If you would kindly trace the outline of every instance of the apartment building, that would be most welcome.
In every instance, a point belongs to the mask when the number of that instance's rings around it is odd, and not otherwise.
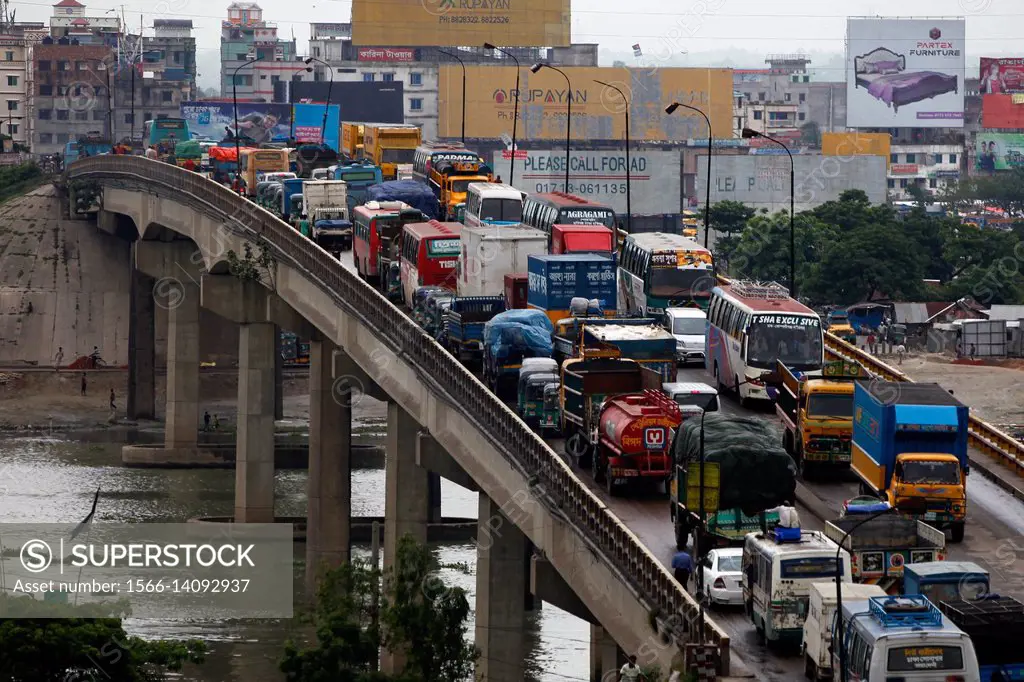
[[[240,100],[272,102],[275,83],[290,79],[296,68],[296,39],[286,40],[278,37],[276,24],[263,20],[261,6],[252,2],[232,2],[228,8],[228,18],[222,22],[220,53],[221,69],[221,93],[228,97],[234,94]]]
[[[29,92],[28,88],[30,69],[29,47],[24,36],[0,34],[0,111],[3,118],[0,122],[0,132],[12,139],[15,145],[29,146],[28,127],[26,118],[29,107]]]
[[[32,153],[43,154],[62,152],[66,143],[91,132],[109,133],[112,102],[107,85],[114,57],[112,49],[105,45],[84,45],[65,37],[55,41],[49,37],[33,48],[34,98]]]

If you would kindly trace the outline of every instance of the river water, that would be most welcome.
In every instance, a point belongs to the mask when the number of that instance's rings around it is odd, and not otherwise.
[[[102,490],[95,521],[99,523],[183,522],[194,517],[231,515],[233,511],[234,470],[181,470],[131,469],[120,466],[120,444],[77,442],[50,435],[0,439],[0,520],[4,523],[78,523],[88,511],[97,487]],[[187,669],[178,679],[194,682],[276,682],[284,678],[276,669],[285,640],[298,629],[297,621],[236,621],[216,623],[156,622],[129,619],[125,629],[144,638],[202,638],[209,642],[211,652],[204,664]],[[585,622],[547,603],[539,611],[528,614],[528,659],[531,663],[531,679],[547,682],[589,679],[589,627]],[[353,470],[352,475],[352,514],[356,516],[383,516],[385,491],[384,470]],[[475,594],[475,546],[469,543],[432,546],[440,565],[469,565],[469,573],[455,568],[442,570],[444,581],[467,590],[472,608]],[[276,516],[306,516],[306,470],[283,470],[275,475]],[[446,516],[477,518],[477,495],[442,479],[442,513]],[[296,594],[300,593],[304,566],[299,551],[296,558]],[[353,555],[369,558],[369,548],[356,546]],[[467,637],[473,638],[473,617],[471,613]]]

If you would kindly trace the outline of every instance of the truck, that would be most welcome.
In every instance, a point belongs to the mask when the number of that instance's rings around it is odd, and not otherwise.
[[[314,181],[308,180],[303,182],[303,208],[310,226],[313,241],[330,253],[335,254],[351,247],[352,229],[347,206],[347,190],[345,181],[333,180],[324,180]]]
[[[354,160],[361,160],[365,157],[363,138],[364,128],[362,123],[348,122],[341,123],[341,153]]]
[[[922,563],[909,563],[904,566],[903,583],[904,592],[908,594],[922,594],[934,603],[959,599],[973,600],[991,593],[990,578],[989,571],[973,562],[944,560]]]
[[[541,254],[528,256],[527,262],[528,282],[527,307],[545,312],[554,324],[570,315],[570,305],[573,299],[597,300],[601,309],[613,314],[617,306],[616,259],[602,255],[577,253],[556,255]]]
[[[579,355],[581,345],[606,345],[616,348],[623,358],[634,360],[662,377],[663,383],[676,380],[675,349],[675,339],[653,318],[575,317],[559,319],[553,334],[554,358],[560,362]]]
[[[953,542],[958,543],[963,540],[967,511],[966,480],[969,472],[968,451],[968,408],[938,384],[873,381],[855,381],[853,410],[854,414],[851,469],[860,480],[862,494],[879,497],[897,509],[922,515],[924,520],[939,528],[950,528]]]
[[[833,680],[832,659],[832,634],[834,617],[837,604],[837,584],[833,581],[811,583],[806,618],[803,628],[803,638],[801,644],[801,654],[805,662],[805,677],[812,680]],[[843,602],[849,602],[866,600],[872,597],[886,597],[886,592],[878,585],[843,582],[841,585]]]
[[[64,149],[64,161],[65,167],[77,159],[86,157],[112,153],[113,149],[112,143],[100,133],[95,130],[84,135],[80,135],[75,141],[67,142]]]
[[[496,393],[500,394],[504,383],[509,380],[515,385],[525,358],[551,358],[552,326],[548,318],[538,311],[528,310],[507,310],[498,314],[484,324],[483,378],[486,384]]]
[[[634,361],[616,357],[613,348],[610,357],[582,357],[571,359],[562,364],[560,396],[561,426],[565,439],[566,454],[582,469],[590,469],[596,482],[604,482],[609,494],[616,494],[620,485],[642,476],[665,480],[669,471],[667,456],[670,423],[679,424],[678,407],[655,401],[646,391],[659,391],[660,378]],[[642,439],[643,427],[632,424],[644,415],[641,406],[645,404],[652,408],[650,412],[652,431],[648,450]],[[642,396],[640,401],[615,401],[630,394]],[[613,412],[605,413],[613,405],[617,405]],[[607,428],[612,428],[612,434],[605,433]]]
[[[814,474],[849,470],[853,423],[853,394],[855,381],[868,378],[867,372],[857,363],[841,360],[824,363],[821,376],[805,374],[791,369],[780,360],[776,365],[781,379],[776,402],[776,411],[783,426],[783,447],[794,459],[805,478],[812,478]]]
[[[443,343],[455,358],[461,360],[464,354],[475,360],[482,358],[483,353],[485,324],[497,315],[505,310],[504,296],[454,297],[444,315],[445,334]]]
[[[528,277],[527,273],[510,273],[505,275],[504,280],[504,287],[506,303],[509,309],[523,309],[527,308],[528,287]]]
[[[458,267],[458,292],[460,296],[500,296],[504,294],[504,281],[505,275],[527,271],[528,256],[547,254],[548,237],[544,232],[532,228],[482,225],[463,227],[460,233],[461,249]]]
[[[368,161],[357,161],[342,162],[333,167],[331,179],[345,181],[347,194],[347,207],[351,217],[355,207],[367,202],[367,191],[370,186],[379,184],[383,181],[380,169]]]
[[[671,441],[681,422],[681,413],[678,405],[658,389],[647,389],[642,392],[611,397],[600,408],[600,439],[593,456],[592,469],[596,482],[604,482],[609,495],[614,495],[627,486],[648,482],[667,488],[671,471]]]
[[[427,141],[416,150],[413,165],[413,177],[428,185],[437,197],[444,220],[456,220],[456,207],[465,202],[469,183],[476,182],[493,182],[494,177],[490,167],[485,164],[477,152],[470,150],[461,143]]]
[[[422,212],[429,220],[437,220],[439,215],[438,202],[428,186],[421,182],[414,180],[396,180],[367,187],[366,200],[379,202],[400,201]]]
[[[848,314],[846,310],[834,310],[829,312],[826,318],[827,327],[827,331],[839,337],[846,342],[856,345],[856,333],[851,324]]]
[[[699,546],[703,549],[712,546],[741,544],[748,533],[757,532],[767,533],[780,523],[780,515],[776,508],[782,505],[794,505],[796,489],[796,466],[792,459],[779,445],[776,430],[769,424],[759,419],[708,411],[700,418],[692,418],[683,422],[673,443],[674,473],[670,486],[669,510],[677,548],[683,550],[692,532],[699,535]],[[718,504],[716,509],[707,509],[703,528],[697,510],[688,507],[686,484],[688,472],[693,469],[693,476],[698,476],[702,451],[705,461],[719,464]]]
[[[551,254],[592,253],[614,257],[615,240],[613,232],[608,228],[602,225],[564,225],[558,224],[552,226],[552,235]]]
[[[281,204],[279,210],[279,215],[284,221],[289,222],[292,217],[292,207],[293,209],[292,197],[296,195],[302,195],[304,179],[300,178],[291,178],[282,181],[282,185]]]
[[[920,520],[895,512],[870,517],[854,514],[826,522],[824,530],[826,536],[849,552],[851,556],[852,575],[854,582],[873,584],[880,586],[889,594],[902,594],[904,566],[908,564],[944,560],[945,534]]]
[[[363,135],[364,156],[381,168],[384,181],[396,180],[398,164],[413,164],[415,151],[421,142],[421,127],[408,124],[362,123]]]
[[[315,170],[328,168],[337,163],[338,157],[337,152],[329,146],[322,144],[302,144],[290,152],[289,157],[296,165],[296,174],[303,179],[311,179]]]

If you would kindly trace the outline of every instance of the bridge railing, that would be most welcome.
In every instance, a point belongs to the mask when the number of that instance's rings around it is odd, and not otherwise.
[[[339,264],[337,260],[276,217],[224,187],[190,171],[141,157],[105,155],[78,160],[66,172],[70,179],[129,181],[152,191],[165,188],[175,193],[175,198],[205,204],[231,230],[253,241],[262,240],[274,250],[276,258],[308,274],[339,306],[374,330],[382,343],[388,344],[419,371],[424,380],[437,386],[491,440],[506,459],[539,482],[539,487],[558,500],[558,507],[599,551],[629,580],[658,617],[671,623],[675,636],[683,639],[684,623],[698,622],[698,605],[648,549],[573,472],[566,462],[461,364],[380,293]],[[718,647],[723,674],[729,674],[729,636],[707,616],[703,622],[704,639]]]

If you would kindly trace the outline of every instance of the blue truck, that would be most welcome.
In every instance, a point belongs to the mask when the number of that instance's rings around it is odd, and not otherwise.
[[[532,255],[528,256],[527,271],[528,279],[527,308],[545,311],[554,326],[559,320],[570,317],[570,304],[573,298],[597,299],[605,315],[614,315],[617,307],[616,263],[614,258],[590,253],[550,255]]]
[[[525,358],[550,358],[552,354],[552,326],[546,315],[540,311],[515,309],[498,313],[484,325],[484,342],[483,375],[485,382],[498,394],[505,379],[514,383],[518,381],[519,371]]]
[[[455,297],[444,314],[445,324],[445,333],[442,343],[456,359],[462,359],[463,354],[467,354],[473,359],[482,359],[483,352],[485,324],[506,309],[504,296],[475,296],[473,297]]]
[[[952,541],[957,544],[963,540],[967,510],[966,479],[969,472],[968,449],[968,408],[938,384],[873,381],[856,381],[854,392],[851,468],[861,481],[861,494],[878,497],[901,511],[920,517],[934,527],[951,529]]]
[[[293,178],[285,179],[282,183],[283,190],[280,210],[280,214],[283,220],[287,222],[292,218],[291,214],[293,206],[292,197],[296,195],[302,196],[304,178]]]
[[[366,201],[401,201],[420,211],[429,219],[438,220],[440,215],[440,211],[438,199],[428,185],[422,182],[414,180],[395,180],[367,187]]]
[[[382,183],[382,173],[379,167],[368,161],[349,161],[338,165],[334,168],[331,179],[346,181],[346,199],[349,217],[353,215],[354,209],[367,201],[367,191],[370,186]]]

